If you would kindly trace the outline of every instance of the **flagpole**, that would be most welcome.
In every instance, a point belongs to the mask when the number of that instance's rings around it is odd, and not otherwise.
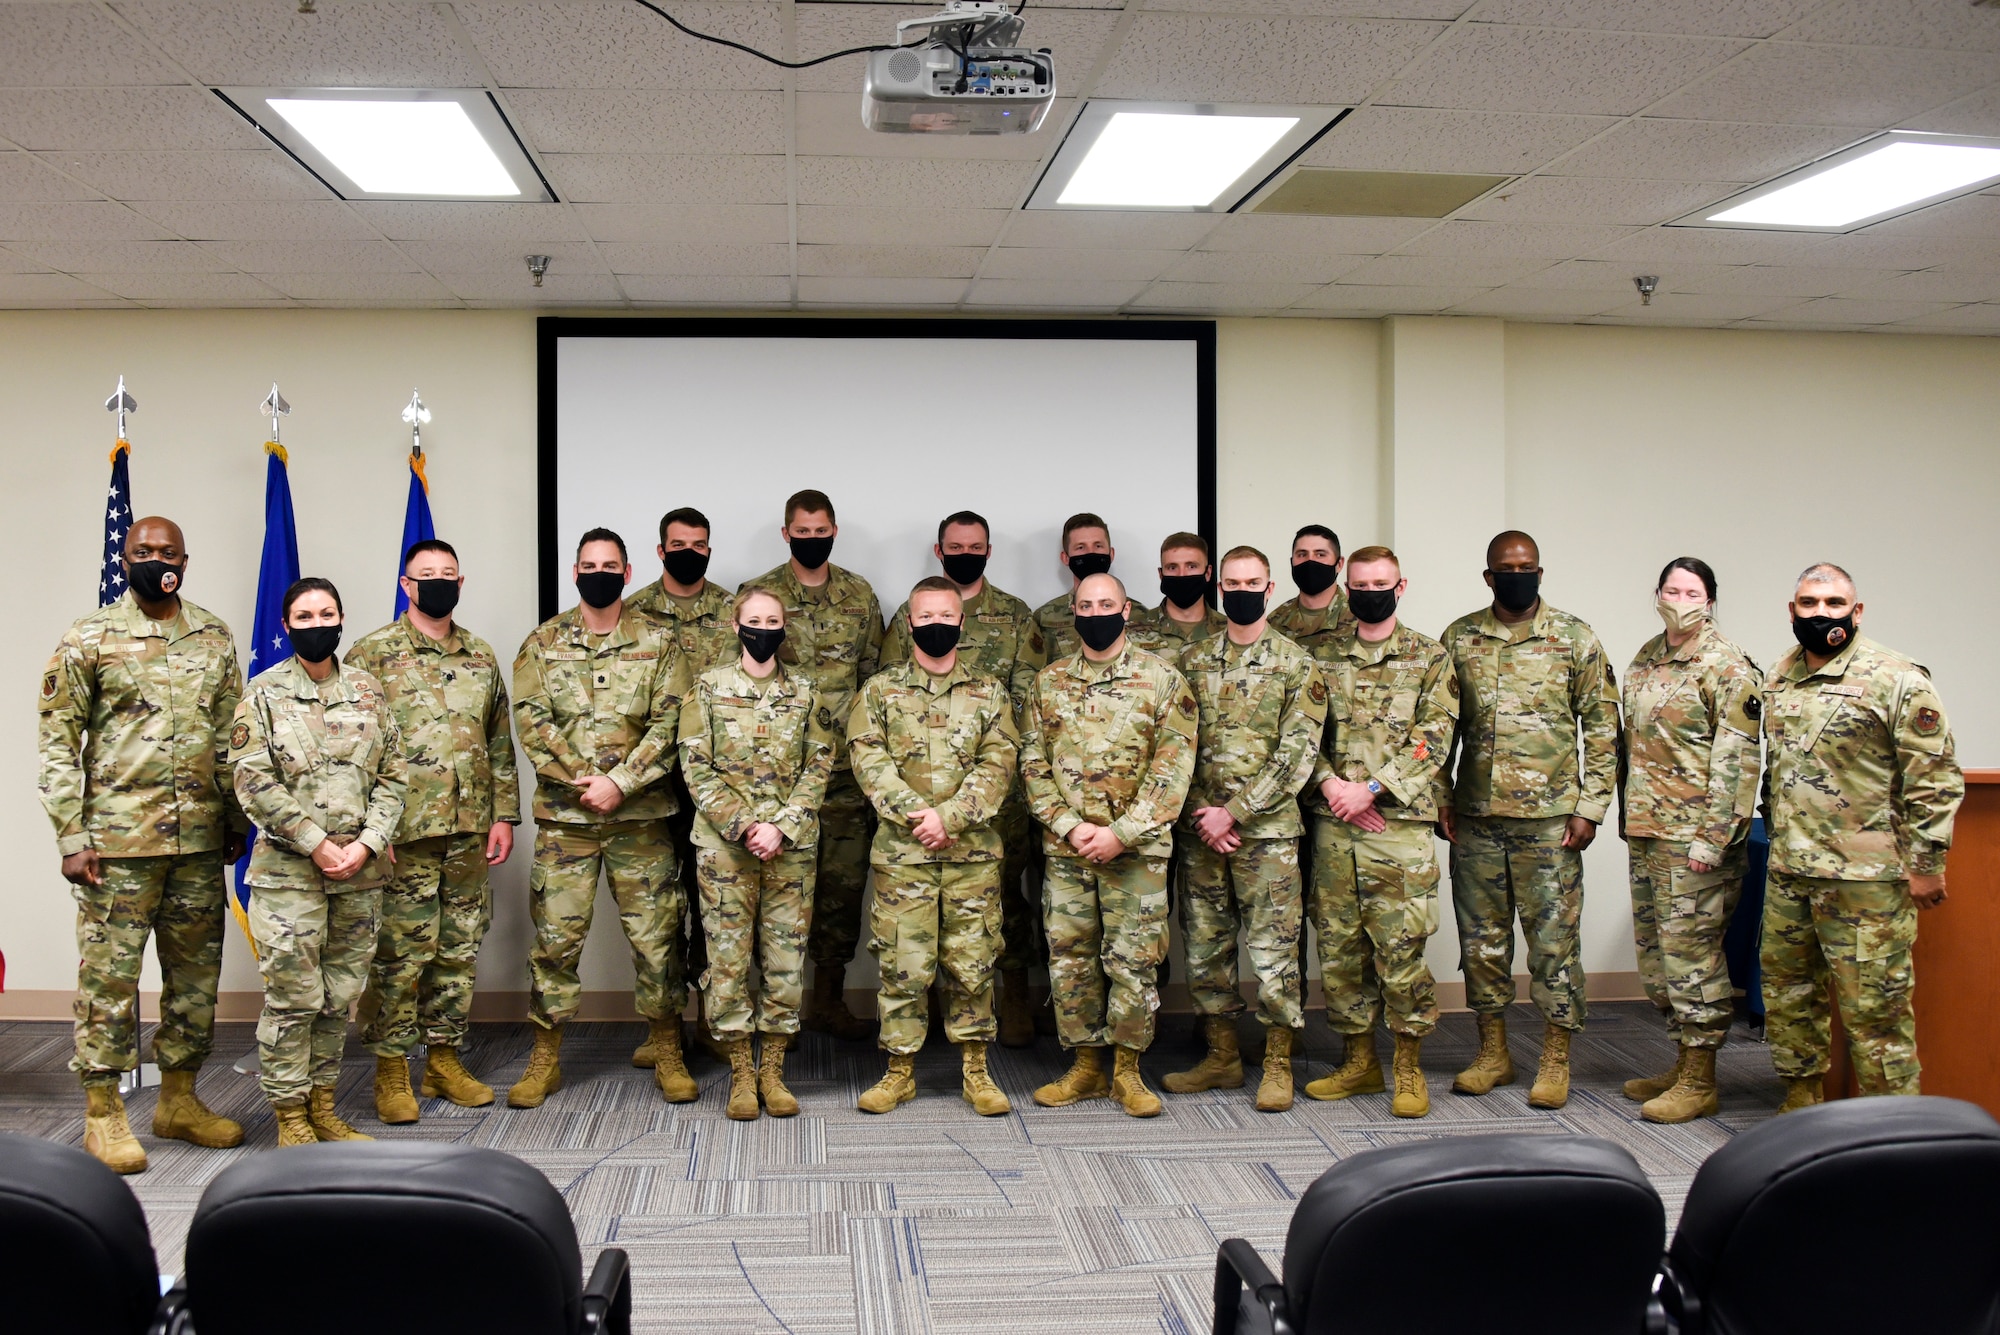
[[[401,545],[398,549],[393,618],[400,619],[405,613],[410,602],[402,587],[403,556],[416,542],[431,540],[436,536],[429,504],[429,487],[421,439],[421,428],[431,420],[432,414],[421,399],[420,392],[413,390],[412,398],[402,411],[400,418],[412,428],[412,442],[408,462],[410,477]]]

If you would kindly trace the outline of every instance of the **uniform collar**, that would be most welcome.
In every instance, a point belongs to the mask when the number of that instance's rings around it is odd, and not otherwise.
[[[1486,636],[1509,642],[1519,642],[1526,639],[1546,637],[1553,609],[1545,597],[1539,599],[1535,614],[1528,622],[1511,624],[1500,622],[1490,603],[1479,612],[1476,628]]]
[[[795,678],[780,660],[775,671],[770,677],[760,679],[752,676],[742,668],[740,657],[730,662],[729,669],[746,692],[759,698],[776,693],[788,693],[793,690],[795,681],[805,679]]]
[[[828,576],[824,583],[816,587],[805,585],[798,577],[788,558],[778,569],[778,579],[802,601],[821,603],[837,603],[845,600],[850,591],[851,580],[846,571],[830,561],[826,565]]]
[[[1150,610],[1156,624],[1170,628],[1170,633],[1186,632],[1189,638],[1198,637],[1213,626],[1218,619],[1226,621],[1222,614],[1212,607],[1203,606],[1203,616],[1199,622],[1182,622],[1172,617],[1169,611],[1169,602],[1163,597],[1161,604]]]
[[[1856,652],[1864,642],[1864,637],[1857,632],[1852,641],[1817,670],[1808,670],[1803,648],[1795,646],[1778,665],[1777,674],[1793,682],[1802,682],[1817,677],[1836,679],[1843,677],[1848,669]]]
[[[711,609],[712,605],[719,600],[726,607],[731,597],[722,591],[714,580],[705,578],[700,592],[686,600],[666,590],[663,576],[648,585],[641,593],[653,595],[660,609],[670,615],[675,614],[684,602],[690,605],[695,615],[699,615]]]
[[[1095,682],[1125,675],[1131,658],[1139,649],[1129,640],[1129,630],[1125,647],[1116,657],[1100,663],[1086,658],[1081,648],[1071,657],[1067,670],[1072,677],[1085,682]]]
[[[148,616],[138,607],[135,595],[128,589],[120,597],[118,604],[124,614],[127,634],[134,638],[160,637],[171,643],[187,635],[195,628],[184,599],[178,602],[175,616],[165,621],[156,621]]]
[[[640,627],[635,614],[629,604],[621,607],[620,618],[612,631],[607,634],[602,648],[611,648],[636,643],[640,637]],[[582,621],[580,608],[573,607],[563,614],[567,624],[563,627],[566,638],[579,647],[590,648],[594,637]]]
[[[422,653],[459,653],[464,651],[460,630],[454,619],[449,635],[442,641],[433,640],[415,626],[407,611],[398,620],[398,626],[405,636],[412,651]]]
[[[1336,634],[1332,647],[1333,654],[1353,659],[1364,664],[1374,664],[1392,656],[1403,647],[1408,628],[1399,618],[1390,635],[1381,641],[1372,643],[1361,639],[1358,633],[1359,623],[1354,623]]]
[[[282,687],[286,693],[296,698],[308,700],[333,699],[351,701],[358,699],[351,675],[346,673],[337,655],[334,659],[334,673],[326,682],[315,682],[300,659],[294,653],[270,672],[289,674],[285,678],[273,682],[273,687]],[[330,688],[333,693],[330,697],[322,693]]]
[[[916,662],[913,657],[904,661],[906,682],[935,696],[947,694],[955,685],[970,680],[962,653],[950,672],[940,676],[933,674]]]

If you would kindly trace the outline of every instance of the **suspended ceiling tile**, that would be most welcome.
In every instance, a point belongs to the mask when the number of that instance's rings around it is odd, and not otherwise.
[[[1040,128],[1033,133],[1002,135],[893,134],[870,131],[861,124],[860,81],[840,92],[801,92],[797,100],[797,151],[802,155],[889,158],[929,157],[1038,162],[1058,145],[1079,104],[1074,98],[1058,98]],[[1059,84],[1065,73],[1059,64]]]
[[[1744,50],[1745,42],[1733,40],[1590,31],[1495,27],[1472,23],[1456,29],[1376,99],[1382,104],[1525,112],[1613,115],[1630,115]]]
[[[1132,309],[1169,310],[1210,313],[1249,314],[1269,314],[1292,305],[1316,290],[1316,285],[1308,283],[1258,283],[1161,281],[1152,284],[1130,304]]]
[[[93,151],[162,149],[169,150],[252,150],[268,148],[266,140],[236,113],[207,90],[187,87],[96,89],[0,89],[0,136],[24,148]]]
[[[120,203],[52,201],[0,205],[0,241],[91,239],[168,239],[172,233]]]
[[[1733,194],[1738,187],[1730,184],[1675,181],[1620,180],[1603,178],[1539,176],[1518,180],[1465,207],[1455,216],[1459,219],[1504,222],[1646,225],[1670,221]]]
[[[1190,252],[1161,276],[1173,282],[1228,284],[1322,284],[1340,277],[1368,262],[1369,256],[1292,252],[1203,250]]]
[[[600,242],[687,243],[732,243],[785,242],[788,238],[787,210],[784,206],[702,205],[672,206],[580,205],[572,209],[592,238]]]
[[[1835,323],[1843,325],[1876,325],[1931,317],[1952,307],[1953,303],[1928,301],[1853,300],[1831,296],[1785,308],[1780,314],[1787,321],[1801,323]]]
[[[1921,326],[1928,331],[1944,333],[1989,333],[2000,332],[2000,303],[1969,304],[1920,318],[1906,323]],[[1885,329],[1897,328],[1899,325],[1889,325]]]
[[[1197,243],[1217,227],[1222,215],[1173,213],[1038,210],[1015,213],[1008,222],[1004,243],[1010,246],[1135,249],[1185,249]]]
[[[1599,314],[1624,303],[1630,294],[1576,290],[1550,290],[1508,286],[1485,293],[1450,308],[1450,313],[1455,314],[1531,319],[1577,319]]]
[[[1852,128],[1798,125],[1743,124],[1698,120],[1668,120],[1648,117],[1630,121],[1550,165],[1549,174],[1559,176],[1756,182],[1780,175],[1854,142],[1862,135]]]
[[[1441,311],[1477,296],[1488,288],[1481,285],[1459,285],[1443,286],[1412,284],[1384,284],[1334,283],[1321,288],[1302,299],[1298,307],[1324,311],[1398,313],[1427,313]]]
[[[650,204],[784,204],[787,199],[787,165],[782,155],[728,155],[548,154],[542,163],[560,198],[577,203]]]
[[[1699,119],[1869,127],[1887,126],[1982,88],[1996,79],[1995,61],[1987,54],[1817,46],[1776,43],[1759,46],[1725,68],[1648,108],[1650,115]]]
[[[176,303],[200,301],[230,303],[241,301],[270,302],[282,301],[285,295],[250,275],[231,273],[147,273],[78,274],[79,279],[122,297],[138,301]]]
[[[1537,169],[1556,156],[1620,123],[1615,117],[1547,115],[1376,106],[1357,107],[1302,156],[1301,165],[1356,169],[1515,174]]]
[[[359,201],[348,206],[390,239],[514,241],[532,248],[535,243],[585,239],[570,210],[556,204],[445,202]]]
[[[438,7],[428,4],[372,3],[367,0],[319,0],[312,14],[300,14],[296,4],[256,0],[120,0],[119,9],[168,55],[204,83],[223,86],[472,87],[482,82],[477,67],[460,52]]]
[[[134,206],[166,228],[191,240],[364,240],[377,238],[377,231],[340,201],[321,202],[260,202],[227,204],[178,202],[152,202]]]
[[[497,80],[505,88],[709,89],[768,90],[782,88],[782,71],[753,57],[683,35],[655,15],[626,0],[460,0],[454,7]],[[765,0],[674,0],[671,11],[689,27],[776,54],[783,50],[782,6]]]
[[[1374,258],[1341,277],[1343,283],[1371,286],[1469,287],[1486,288],[1514,282],[1551,266],[1547,259],[1486,257],[1455,255],[1418,255],[1396,254]]]
[[[1669,270],[1661,279],[1661,289],[1676,293],[1751,296],[1767,295],[1800,298],[1820,297],[1877,283],[1897,275],[1895,271],[1880,269],[1847,269],[1770,265],[1684,266]]]
[[[798,58],[804,59],[854,47],[894,43],[898,21],[934,11],[902,5],[832,4],[801,3],[797,6]],[[1094,10],[1045,10],[1032,6],[1024,16],[1023,43],[1030,48],[1052,47],[1057,62],[1058,84],[1079,79],[1098,59],[1118,17],[1113,5]],[[858,54],[799,71],[796,85],[801,91],[848,95],[857,115],[866,57]]]
[[[791,270],[791,246],[781,243],[710,244],[602,242],[597,249],[613,272],[620,274],[684,276],[787,276]]]
[[[1774,294],[1735,293],[1657,293],[1650,305],[1643,305],[1635,293],[1628,293],[1621,304],[1606,313],[1639,321],[1652,320],[1662,322],[1697,320],[1705,322],[1725,323],[1798,307],[1793,297]]]
[[[625,276],[619,281],[631,300],[664,303],[684,302],[694,304],[754,304],[787,303],[791,300],[790,279],[778,277],[683,277]]]
[[[88,183],[104,194],[125,201],[175,200],[180,201],[329,200],[329,191],[285,154],[270,149],[258,151],[132,152],[48,152],[37,155],[49,166]]]
[[[1635,275],[1629,266],[1592,260],[1571,260],[1542,270],[1510,285],[1510,289],[1594,291],[1620,293],[1633,291],[1632,280]],[[1663,277],[1662,286],[1667,284]]]
[[[2000,52],[2000,16],[1977,6],[1945,0],[1834,0],[1820,5],[1783,35],[1786,39],[1863,46],[1893,46],[1942,50]]]
[[[232,267],[208,251],[187,241],[69,241],[18,242],[11,248],[56,270],[72,273],[167,273],[174,272],[193,273],[216,272]]]
[[[1098,97],[1338,106],[1363,100],[1443,31],[1441,25],[1426,22],[1219,15],[1188,15],[1142,12],[1091,94]]]
[[[1677,262],[1704,264],[1780,264],[1797,261],[1812,249],[1811,241],[1824,239],[1793,234],[1717,228],[1665,227],[1635,233],[1600,249],[1591,258],[1641,265],[1641,271],[1656,270]]]
[[[986,246],[992,244],[1009,215],[1005,209],[910,207],[879,207],[871,208],[802,205],[798,209],[798,240],[803,244]]]
[[[468,274],[480,272],[517,277],[525,288],[531,281],[523,247],[505,242],[445,241],[400,241],[396,247],[411,263],[436,273]],[[549,254],[551,261],[550,274],[609,273],[595,246],[585,241],[549,244],[533,253]]]
[[[98,199],[101,193],[54,170],[36,155],[12,150],[0,154],[0,203],[17,203]]]
[[[1376,19],[1409,19],[1447,22],[1457,19],[1472,7],[1472,0],[1147,0],[1146,10],[1154,12],[1242,13],[1299,17],[1326,17]]]
[[[979,272],[984,278],[1043,280],[1152,280],[1185,255],[1183,251],[1149,250],[1070,249],[1002,247],[989,251]]]
[[[2000,137],[2000,86],[1994,86],[1902,122],[1906,128],[1945,133]],[[2000,10],[1989,10],[1993,14],[2000,17]]]
[[[799,280],[799,301],[857,307],[875,306],[894,307],[950,305],[957,303],[966,292],[967,282],[961,278],[802,276]]]
[[[1490,0],[1478,9],[1477,23],[1532,25],[1547,28],[1587,28],[1701,36],[1762,38],[1774,35],[1814,8],[1822,0],[1652,0],[1640,5],[1627,0]]]
[[[1225,217],[1200,240],[1200,249],[1207,251],[1256,251],[1370,255],[1386,252],[1436,226],[1435,220],[1400,218],[1340,218],[1239,213]]]
[[[876,207],[902,205],[921,208],[1012,209],[1024,199],[1038,169],[1032,163],[972,161],[928,158],[892,159],[839,157],[803,157],[797,160],[800,204]]]
[[[1919,301],[1986,302],[2000,300],[2000,273],[1980,273],[1951,270],[1929,270],[1898,275],[1865,285],[1843,286],[1838,293],[1841,297],[1869,301]]]
[[[1977,194],[1937,204],[1910,214],[1884,221],[1865,230],[1869,237],[1904,237],[2000,239],[2000,195]]]
[[[785,152],[784,95],[775,91],[616,90],[585,88],[507,90],[506,102],[518,131],[529,144],[542,153],[769,154]]]
[[[798,249],[798,272],[803,276],[858,278],[967,279],[974,274],[985,251],[968,247],[900,247],[833,245],[804,245]]]
[[[303,241],[211,241],[201,246],[224,265],[255,274],[282,273],[414,273],[419,267],[392,245],[383,242]]]
[[[49,266],[24,254],[19,254],[10,249],[0,248],[0,273],[32,273],[49,272]]]
[[[0,274],[0,308],[79,307],[127,304],[104,290],[70,276],[61,274]]]
[[[1966,267],[1982,267],[1996,256],[1996,239],[1914,237],[1878,234],[1872,231],[1850,235],[1814,237],[1798,251],[1799,261],[1824,266],[1862,268],[1924,269],[1954,263]]]
[[[1399,247],[1401,254],[1470,257],[1529,257],[1553,260],[1589,254],[1633,234],[1632,228],[1578,223],[1531,223],[1446,221]]]
[[[517,273],[484,271],[469,273],[439,272],[436,277],[459,299],[530,304],[572,304],[617,305],[624,300],[617,282],[610,275],[601,273],[561,273],[552,267],[538,289],[524,267]]]
[[[1018,308],[1082,308],[1108,310],[1120,307],[1135,299],[1147,284],[1140,282],[1075,280],[1059,281],[1024,279],[979,279],[972,284],[966,304]]]
[[[455,300],[450,292],[431,276],[419,273],[308,273],[259,275],[271,286],[289,296],[305,300],[372,301],[382,300],[431,302]]]
[[[183,77],[96,5],[73,3],[10,3],[0,10],[4,18],[5,41],[0,43],[0,87],[97,87],[177,83]]]

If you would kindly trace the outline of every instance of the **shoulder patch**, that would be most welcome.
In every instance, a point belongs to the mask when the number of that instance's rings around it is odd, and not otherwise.
[[[1913,726],[1920,735],[1928,736],[1936,734],[1941,725],[1941,716],[1937,710],[1929,707],[1921,707],[1916,712]]]
[[[56,669],[51,669],[45,673],[41,683],[40,694],[42,701],[52,701],[57,697],[60,687],[60,672]]]
[[[1448,692],[1454,700],[1460,697],[1460,687],[1457,672],[1447,672],[1446,679]]]
[[[1309,698],[1314,705],[1325,704],[1327,697],[1327,690],[1323,680],[1315,674],[1309,689]]]
[[[1743,706],[1743,712],[1752,722],[1761,719],[1762,709],[1761,697],[1755,694],[1751,694],[1744,699]]]
[[[1178,707],[1181,713],[1188,718],[1196,718],[1198,713],[1196,702],[1192,693],[1184,693],[1180,698]]]
[[[229,739],[229,744],[232,749],[241,750],[248,744],[250,733],[247,723],[239,722],[233,726]]]
[[[816,715],[816,721],[820,727],[829,731],[833,729],[833,719],[831,711],[823,705],[818,708]]]
[[[1032,651],[1038,653],[1044,652],[1045,646],[1044,639],[1039,629],[1031,631],[1029,643]]]

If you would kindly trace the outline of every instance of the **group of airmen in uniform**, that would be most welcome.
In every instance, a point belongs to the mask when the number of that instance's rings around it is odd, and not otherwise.
[[[137,1061],[137,983],[149,934],[163,972],[154,1135],[226,1148],[244,1135],[194,1092],[212,1041],[228,866],[254,827],[248,921],[266,991],[256,1045],[280,1145],[363,1138],[333,1108],[341,1051],[358,1000],[383,1123],[416,1122],[419,1094],[482,1107],[495,1097],[462,1063],[477,952],[492,915],[488,871],[509,858],[521,809],[514,741],[534,771],[529,978],[533,1049],[507,1104],[535,1108],[562,1087],[562,1035],[582,1004],[579,964],[601,881],[617,906],[649,1035],[634,1055],[670,1103],[695,1101],[681,1022],[692,993],[698,1039],[730,1064],[728,1116],[795,1115],[783,1061],[801,1028],[880,1043],[888,1068],[858,1106],[882,1114],[917,1096],[914,1060],[936,1022],[962,1053],[962,1097],[982,1116],[1011,1111],[987,1069],[987,1044],[1035,1041],[1029,970],[1046,958],[1053,1027],[1073,1064],[1033,1095],[1045,1107],[1108,1096],[1139,1118],[1162,1110],[1139,1065],[1155,1034],[1170,912],[1177,908],[1205,1054],[1160,1082],[1173,1094],[1244,1086],[1237,1022],[1249,1010],[1265,1030],[1255,1107],[1289,1109],[1305,1000],[1304,923],[1313,923],[1329,1028],[1346,1038],[1341,1064],[1303,1088],[1318,1100],[1385,1093],[1400,1118],[1430,1110],[1420,1047],[1439,1017],[1424,945],[1437,926],[1442,836],[1478,1052],[1452,1087],[1474,1097],[1517,1079],[1506,1033],[1517,923],[1543,1036],[1530,1104],[1564,1106],[1570,1041],[1585,1023],[1581,855],[1615,807],[1627,842],[1640,973],[1678,1048],[1673,1067],[1625,1085],[1646,1120],[1677,1123],[1718,1111],[1714,1064],[1734,1011],[1721,940],[1736,905],[1760,793],[1771,841],[1762,953],[1769,1040],[1787,1111],[1819,1100],[1837,1005],[1863,1093],[1916,1093],[1912,953],[1918,910],[1936,906],[1962,781],[1943,708],[1923,667],[1859,634],[1862,605],[1846,571],[1820,563],[1800,575],[1790,607],[1795,647],[1766,675],[1716,627],[1716,578],[1694,557],[1670,562],[1655,590],[1663,626],[1619,682],[1591,628],[1541,598],[1541,554],[1527,533],[1500,533],[1486,551],[1491,603],[1429,639],[1398,619],[1407,580],[1388,547],[1343,551],[1323,525],[1297,533],[1288,571],[1299,595],[1276,608],[1270,560],[1179,532],[1162,545],[1159,607],[1135,607],[1117,575],[1109,525],[1085,512],[1064,523],[1060,556],[1072,590],[1035,609],[989,584],[987,521],[966,510],[939,525],[938,564],[887,621],[867,580],[830,562],[838,530],[830,498],[802,490],[784,508],[788,562],[728,593],[708,579],[710,522],[682,508],[660,522],[661,578],[635,593],[625,542],[605,528],[583,534],[572,571],[580,602],[532,631],[505,678],[493,649],[453,619],[464,577],[448,543],[421,541],[404,558],[405,614],[337,656],[344,611],[331,583],[302,578],[283,601],[293,656],[244,685],[228,628],[181,596],[188,556],[179,527],[154,517],[129,528],[124,596],[71,627],[40,683],[41,790],[79,910],[74,1068],[87,1094],[85,1147],[122,1172],[146,1167],[117,1088]],[[843,980],[865,930],[880,977],[875,1024],[849,1011]]]

